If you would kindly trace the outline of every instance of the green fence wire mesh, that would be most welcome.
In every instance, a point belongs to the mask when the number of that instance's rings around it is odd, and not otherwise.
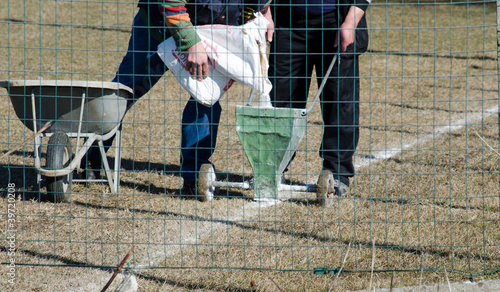
[[[369,38],[368,50],[356,59],[340,54],[340,63],[354,60],[359,66],[359,125],[344,125],[359,130],[359,140],[353,160],[356,175],[350,179],[347,196],[335,197],[328,208],[316,202],[316,191],[323,164],[318,152],[321,146],[324,126],[319,104],[308,114],[305,134],[283,178],[277,200],[261,200],[253,196],[253,170],[236,129],[236,106],[246,105],[252,90],[236,82],[220,99],[221,114],[215,150],[211,158],[214,168],[204,166],[202,178],[192,188],[213,194],[213,200],[194,200],[181,177],[181,126],[191,126],[183,118],[183,110],[190,97],[170,72],[159,74],[157,83],[134,104],[126,104],[132,93],[127,87],[111,83],[128,48],[132,23],[139,9],[135,0],[66,0],[5,0],[0,6],[0,79],[4,88],[0,88],[0,260],[2,264],[0,285],[25,290],[71,290],[65,281],[96,291],[88,283],[99,283],[100,274],[116,267],[133,246],[133,252],[124,269],[141,276],[140,286],[150,291],[174,288],[242,291],[250,279],[248,270],[269,273],[286,290],[329,290],[328,276],[341,272],[355,275],[339,285],[345,290],[372,287],[371,272],[377,272],[379,287],[387,287],[391,272],[416,274],[398,284],[421,284],[421,274],[426,273],[428,282],[437,283],[444,273],[456,280],[498,278],[500,268],[498,80],[498,23],[496,1],[372,1],[365,13]],[[109,172],[101,171],[102,180],[83,181],[79,160],[93,141],[106,140],[116,132],[118,136],[107,155]],[[286,19],[280,10],[284,1],[273,1],[271,8],[278,33],[278,18]],[[74,160],[73,168],[57,177],[40,169],[64,169]],[[71,108],[70,123],[58,122],[63,111],[60,107]],[[308,105],[319,90],[313,74]],[[99,109],[80,111],[82,105],[94,101]],[[290,280],[289,272],[300,272],[301,281]],[[66,202],[54,202],[54,192],[61,193]],[[224,273],[224,280],[209,280],[216,273]],[[33,135],[52,119],[45,133]],[[272,51],[282,44],[272,41],[267,48]],[[323,44],[303,42],[307,49]],[[291,23],[294,31],[305,19]],[[53,117],[45,117],[48,108],[55,111]],[[210,149],[201,146],[195,157]],[[203,109],[213,115],[217,107]],[[102,101],[102,95],[110,97],[109,104]],[[141,53],[154,55],[156,48]],[[348,137],[340,143],[354,144]],[[275,286],[259,286],[265,290]]]

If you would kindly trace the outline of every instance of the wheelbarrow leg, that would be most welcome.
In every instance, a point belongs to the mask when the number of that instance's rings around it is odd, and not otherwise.
[[[34,159],[35,167],[37,171],[37,186],[39,190],[41,187],[42,176],[39,170],[41,169],[41,155],[40,157],[41,149],[41,137],[40,135],[36,135],[34,141]],[[37,132],[36,110],[35,103],[35,95],[33,91],[31,94],[32,111],[33,123],[33,129],[36,134]]]
[[[114,183],[115,193],[117,194],[119,190],[120,175],[121,161],[121,138],[122,140],[121,130],[122,128],[121,123],[117,130],[116,135],[116,139],[114,169]]]
[[[113,175],[110,169],[108,159],[107,161],[106,153],[104,149],[103,141],[99,139],[98,144],[101,155],[104,169],[110,188],[112,193],[116,194],[117,192],[113,178]]]
[[[37,171],[37,185],[40,190],[41,186],[42,176],[41,174],[39,170],[40,170],[41,166],[41,155],[40,157],[41,149],[41,137],[40,135],[36,135],[34,141],[34,159],[35,167]]]

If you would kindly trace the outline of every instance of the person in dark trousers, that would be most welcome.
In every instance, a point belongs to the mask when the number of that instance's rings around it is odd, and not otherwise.
[[[127,53],[123,59],[113,81],[126,85],[133,89],[134,93],[133,99],[129,101],[129,107],[152,88],[168,69],[157,53],[157,46],[166,39],[173,35],[179,50],[187,53],[187,68],[195,78],[201,81],[209,75],[209,59],[199,37],[192,26],[197,25],[217,24],[230,25],[239,25],[243,24],[253,17],[255,13],[261,11],[270,22],[266,36],[266,40],[272,40],[273,22],[268,10],[270,0],[217,0],[213,1],[205,0],[182,1],[170,0],[140,0],[138,4],[139,9],[134,19]],[[182,117],[181,160],[181,174],[184,179],[184,190],[192,195],[197,195],[195,181],[201,165],[210,162],[209,160],[215,149],[218,125],[221,112],[219,101],[210,108],[197,103],[191,96],[184,109]],[[98,176],[101,169],[101,156],[97,147],[91,147],[87,155],[88,159],[82,159],[87,178],[95,177],[95,171]],[[105,141],[106,150],[111,146],[114,138]]]
[[[350,180],[355,174],[353,158],[359,139],[359,75],[358,56],[367,50],[368,42],[368,33],[364,13],[370,2],[369,0],[289,0],[273,2],[272,8],[275,25],[275,42],[271,45],[269,77],[273,87],[271,97],[274,107],[305,108],[313,70],[315,68],[318,86],[321,83],[334,56],[338,57],[320,97],[324,127],[322,144],[319,153],[323,161],[322,170],[318,178],[317,189],[318,202],[326,206],[331,205],[334,197],[347,195]]]

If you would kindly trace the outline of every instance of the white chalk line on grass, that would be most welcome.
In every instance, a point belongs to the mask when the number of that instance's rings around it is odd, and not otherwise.
[[[143,269],[148,268],[148,266],[160,264],[165,259],[169,257],[174,256],[180,251],[182,245],[196,244],[200,242],[200,238],[210,233],[219,228],[227,227],[228,223],[236,223],[244,219],[250,220],[254,218],[258,215],[259,211],[265,208],[276,205],[279,201],[277,200],[264,200],[260,201],[256,201],[248,203],[245,203],[242,211],[234,216],[230,217],[226,219],[222,218],[214,218],[212,222],[210,219],[204,219],[205,222],[193,229],[193,231],[196,231],[196,235],[182,238],[182,241],[178,243],[171,242],[168,251],[166,252],[160,250],[155,252],[150,256],[148,256],[149,264],[142,264],[131,266],[130,269]],[[151,261],[151,258],[158,259]]]
[[[386,149],[372,153],[370,158],[360,158],[355,164],[355,168],[357,169],[368,166],[369,164],[383,160],[389,159],[401,153],[402,151],[427,142],[431,140],[461,129],[467,125],[473,124],[485,118],[498,113],[498,106],[494,106],[484,111],[476,112],[470,114],[465,118],[445,126],[439,127],[431,133],[418,137],[407,142],[403,143],[401,147],[395,147],[390,149]]]
[[[242,211],[236,215],[225,219],[214,219],[214,221],[209,220],[196,228],[196,235],[185,237],[178,244],[177,248],[169,247],[168,252],[159,251],[153,252],[148,258],[149,265],[155,265],[159,264],[168,257],[175,256],[180,250],[180,246],[184,244],[194,244],[199,243],[202,237],[218,228],[228,227],[226,223],[235,223],[244,219],[249,220],[254,219],[263,208],[274,206],[282,201],[277,200],[269,200],[265,201],[256,201],[249,203],[245,203]],[[362,168],[376,162],[389,159],[399,154],[404,150],[427,142],[431,140],[461,129],[466,126],[498,113],[498,106],[494,106],[484,111],[480,111],[469,114],[464,118],[445,126],[440,127],[428,134],[416,138],[401,144],[403,146],[382,150],[371,154],[371,158],[360,158],[355,165],[356,170]],[[129,267],[132,269],[148,269],[148,264],[141,264]]]

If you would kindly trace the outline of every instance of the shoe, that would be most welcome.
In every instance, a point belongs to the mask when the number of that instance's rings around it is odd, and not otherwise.
[[[92,180],[101,179],[100,171],[101,169],[101,165],[100,161],[90,160],[89,160],[87,164],[85,164],[82,159],[81,168],[82,168],[82,172],[78,173],[75,169],[73,176],[76,179],[88,180]]]
[[[187,181],[185,180],[181,191],[181,195],[186,196],[196,196],[196,183],[193,181]]]
[[[332,205],[335,196],[340,197],[345,197],[348,192],[348,186],[344,183],[339,180],[333,178],[333,173],[329,170],[324,169],[318,178],[317,187],[317,202],[325,207],[328,207]]]

